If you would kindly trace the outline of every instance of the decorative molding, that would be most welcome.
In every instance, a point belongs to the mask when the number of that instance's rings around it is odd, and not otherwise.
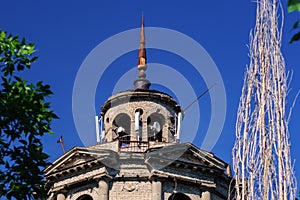
[[[125,182],[123,186],[121,186],[121,191],[125,191],[129,192],[138,191],[140,187],[139,184],[140,183],[131,183]]]
[[[166,172],[164,172],[156,170],[152,170],[151,173],[152,174],[150,178],[153,178],[151,177],[155,176],[163,178],[168,178],[172,177],[182,181],[196,183],[194,184],[199,184],[200,187],[215,188],[216,188],[216,183],[215,183],[212,181],[205,180],[196,178],[192,178],[187,176],[177,175],[179,174],[174,174]]]

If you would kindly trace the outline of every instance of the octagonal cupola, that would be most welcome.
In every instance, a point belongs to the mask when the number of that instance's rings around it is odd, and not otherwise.
[[[138,52],[138,65],[137,67],[139,71],[138,77],[134,82],[134,89],[121,92],[110,97],[102,106],[101,117],[103,125],[102,135],[104,139],[104,142],[122,141],[123,145],[124,145],[134,142],[145,142],[168,143],[179,142],[180,136],[180,129],[182,116],[181,107],[177,104],[176,100],[166,93],[150,89],[151,82],[146,79],[147,59],[146,55],[144,21],[144,17],[142,17],[142,22],[140,34],[140,42]]]

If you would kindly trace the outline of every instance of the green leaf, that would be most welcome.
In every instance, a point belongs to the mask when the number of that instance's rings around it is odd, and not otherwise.
[[[23,65],[20,64],[17,66],[17,70],[20,71],[24,70],[25,67]]]
[[[288,3],[288,12],[292,12],[296,11],[300,12],[300,2],[297,0],[289,0]]]
[[[22,38],[21,45],[25,45],[26,43],[26,42],[25,38]]]
[[[6,34],[4,31],[1,31],[0,36],[0,40],[3,40],[5,38]]]
[[[38,58],[36,55],[35,57],[33,57],[30,61],[31,63],[35,62]]]
[[[299,19],[298,21],[296,21],[293,25],[293,29],[297,29],[299,25],[300,21]]]
[[[293,35],[293,36],[289,42],[290,43],[292,43],[296,41],[300,40],[300,32],[296,33],[298,34]]]

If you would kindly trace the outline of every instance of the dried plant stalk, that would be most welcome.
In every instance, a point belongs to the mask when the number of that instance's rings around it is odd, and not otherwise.
[[[278,22],[283,20],[283,14],[278,17],[278,10],[282,10],[279,0],[258,0],[256,14],[256,24],[254,29],[250,35],[250,40],[249,51],[250,63],[246,70],[242,92],[237,115],[236,128],[236,140],[233,149],[233,167],[236,180],[235,194],[235,198],[239,200],[250,199],[267,199],[294,200],[296,196],[296,181],[292,165],[290,151],[290,141],[286,108],[286,102],[288,86],[288,78],[286,72],[284,59],[280,49],[281,45],[282,23],[279,26]]]

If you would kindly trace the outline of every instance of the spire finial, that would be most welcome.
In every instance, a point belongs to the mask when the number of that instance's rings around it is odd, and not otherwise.
[[[142,13],[142,21],[140,31],[140,41],[138,53],[138,67],[139,73],[138,78],[139,79],[134,82],[135,89],[149,89],[151,83],[146,79],[146,74],[145,72],[147,68],[146,47],[145,49],[145,39],[144,20],[144,16]]]
[[[138,64],[139,74],[139,78],[145,78],[146,76],[145,71],[147,67],[146,65],[147,63],[146,57],[145,40],[144,22],[144,16],[142,13],[142,21],[140,31],[140,41],[138,53]]]

